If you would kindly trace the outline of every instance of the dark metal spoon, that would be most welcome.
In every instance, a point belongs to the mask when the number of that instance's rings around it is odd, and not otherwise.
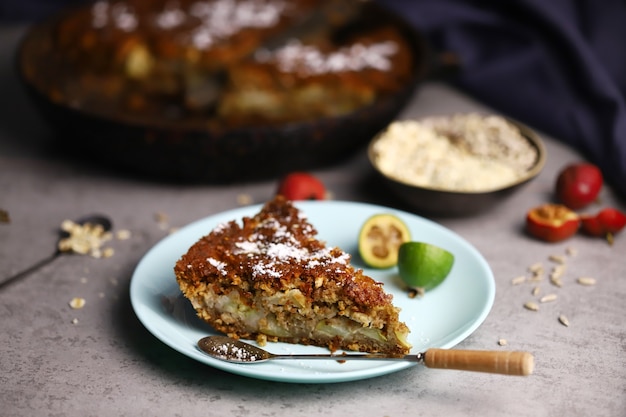
[[[53,254],[41,260],[29,267],[19,272],[0,283],[0,290],[9,285],[23,278],[56,259],[63,254],[69,254],[73,253],[60,250],[58,244]],[[83,225],[89,224],[102,226],[105,231],[108,231],[112,229],[112,221],[107,216],[94,214],[94,215],[85,216],[75,221],[76,224]],[[59,230],[59,241],[64,238],[68,237],[67,231]]]
[[[422,353],[403,355],[393,355],[381,353],[327,354],[274,354],[245,342],[225,336],[209,336],[198,340],[198,346],[201,350],[214,358],[233,363],[248,364],[262,363],[271,360],[278,360],[295,359],[299,360],[318,359],[342,361],[351,360],[380,360],[405,361],[421,363],[429,368],[448,369],[526,376],[532,373],[534,366],[534,358],[529,352],[460,350],[431,348]]]

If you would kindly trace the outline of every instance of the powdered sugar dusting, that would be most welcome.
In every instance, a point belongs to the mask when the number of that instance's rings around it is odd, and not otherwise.
[[[108,25],[112,25],[117,28],[125,32],[129,32],[135,30],[138,25],[138,18],[133,9],[133,8],[125,4],[114,4],[104,1],[98,1],[93,5],[91,10],[92,14],[92,26],[96,28],[102,28]]]
[[[210,353],[212,353],[218,357],[227,360],[231,360],[245,362],[254,362],[258,360],[262,360],[263,358],[256,355],[252,352],[244,348],[242,348],[233,343],[225,343],[221,345],[210,346]]]
[[[249,234],[236,233],[236,237],[224,237],[229,236],[232,228],[246,227],[246,222],[241,226],[234,222],[220,224],[213,230],[212,235],[222,241],[229,243],[224,245],[226,249],[225,257],[237,257],[239,261],[249,264],[249,269],[252,273],[252,279],[259,279],[266,278],[279,279],[296,265],[302,268],[302,273],[311,274],[325,273],[330,274],[343,274],[345,266],[349,264],[350,255],[338,248],[324,246],[315,240],[316,231],[311,224],[305,221],[306,217],[299,210],[293,217],[287,216],[279,219],[269,216],[259,220]],[[217,269],[217,273],[225,273],[226,264],[209,257],[207,263]]]
[[[207,262],[211,265],[215,267],[222,275],[227,275],[227,272],[226,267],[227,267],[226,263],[220,261],[213,258],[207,258]]]
[[[299,40],[293,40],[283,47],[273,52],[266,50],[258,51],[255,56],[257,61],[275,63],[281,72],[292,73],[297,73],[302,76],[311,76],[330,73],[361,71],[368,68],[380,71],[389,71],[392,67],[391,57],[399,51],[399,47],[395,42],[389,41],[366,45],[359,43],[354,44],[329,53],[324,53],[314,46],[302,44]]]
[[[275,26],[289,3],[282,1],[244,0],[239,2],[231,0],[218,0],[213,2],[195,2],[190,9],[190,14],[200,19],[201,23],[192,34],[192,44],[199,49],[206,49],[223,39],[229,37],[245,28],[261,28]]]
[[[95,28],[103,28],[107,26],[111,26],[126,32],[131,32],[140,27],[150,27],[166,30],[174,30],[190,23],[194,25],[194,29],[187,35],[191,39],[181,39],[181,41],[191,41],[192,45],[199,49],[206,49],[246,28],[262,28],[271,27],[277,24],[286,10],[289,6],[289,2],[282,0],[199,0],[183,6],[174,0],[166,3],[162,10],[157,10],[153,13],[142,15],[136,12],[132,6],[121,2],[100,0],[91,5],[91,25]]]

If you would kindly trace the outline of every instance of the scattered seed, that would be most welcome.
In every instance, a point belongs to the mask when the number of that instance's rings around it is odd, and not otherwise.
[[[548,294],[544,296],[539,300],[542,303],[551,302],[556,300],[557,299],[557,295],[555,294]]]
[[[539,286],[535,286],[532,290],[531,294],[534,296],[538,296],[541,290]]]
[[[157,212],[154,214],[154,218],[158,225],[161,230],[166,230],[169,226],[169,216],[165,213],[161,212]]]
[[[543,266],[541,262],[536,262],[538,263],[533,264],[528,267],[528,270],[533,273],[537,272],[538,271],[543,271]]]
[[[69,303],[69,304],[72,309],[79,309],[83,308],[86,302],[84,298],[74,297]]]
[[[130,231],[126,229],[121,229],[123,230],[118,230],[115,235],[118,240],[127,240],[131,237],[131,233]]]
[[[512,279],[511,282],[514,285],[518,285],[522,283],[526,280],[526,277],[524,276],[519,276]]]
[[[113,256],[114,254],[114,249],[110,247],[106,247],[102,252],[102,257],[105,258],[109,258]]]
[[[550,279],[551,284],[552,284],[557,287],[561,288],[563,285],[563,283],[559,276],[551,276]]]
[[[570,325],[568,318],[564,315],[560,315],[558,318],[558,320],[560,323],[566,327],[569,327],[569,323]]]
[[[558,271],[553,271],[550,275],[550,279],[551,281],[560,280],[563,274],[563,273],[557,270]]]
[[[564,264],[560,264],[555,266],[554,266],[551,273],[554,275],[562,276],[564,273],[566,269],[566,265]]]
[[[561,255],[550,255],[549,258],[550,261],[560,264],[564,264],[565,262],[565,258]]]
[[[566,254],[570,256],[576,256],[578,252],[579,251],[575,248],[571,247],[567,247],[566,250]]]
[[[154,219],[159,223],[166,223],[169,221],[169,217],[166,213],[162,212],[157,212],[155,213],[154,214]]]
[[[411,288],[408,290],[408,294],[409,298],[420,298],[424,296],[425,292],[426,291],[422,288]]]
[[[247,194],[239,194],[237,197],[237,202],[238,204],[243,206],[252,204],[253,203],[253,199],[251,195]]]
[[[509,342],[505,339],[502,338],[498,340],[498,345],[503,346],[507,345],[508,343]]]
[[[85,277],[81,277],[80,280],[80,282],[84,284],[88,282],[88,279]]]
[[[73,318],[71,322],[71,323],[75,325],[78,324],[78,320],[77,318]]]
[[[577,282],[581,285],[588,286],[592,286],[596,284],[596,279],[591,277],[579,277],[577,280]]]
[[[534,302],[528,302],[524,304],[524,308],[525,308],[532,311],[537,311],[539,310],[539,306]]]

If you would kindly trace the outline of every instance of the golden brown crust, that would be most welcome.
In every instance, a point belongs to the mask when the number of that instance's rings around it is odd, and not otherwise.
[[[384,292],[382,285],[349,264],[350,256],[338,248],[328,247],[315,238],[317,231],[289,201],[278,195],[274,200],[267,203],[256,216],[243,218],[242,224],[232,221],[218,226],[208,235],[202,238],[185,253],[175,266],[176,278],[185,296],[191,301],[199,316],[219,331],[241,338],[257,338],[263,335],[271,340],[326,346],[333,350],[340,348],[367,351],[382,351],[405,354],[410,346],[403,340],[409,329],[397,319],[399,310],[391,304],[392,296]]]

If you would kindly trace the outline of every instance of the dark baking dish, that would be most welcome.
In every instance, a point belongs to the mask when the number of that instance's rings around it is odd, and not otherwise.
[[[42,89],[33,69],[45,60],[45,54],[53,54],[48,41],[55,26],[66,14],[57,16],[32,27],[20,44],[17,58],[18,72],[33,101],[55,131],[56,144],[79,155],[82,160],[96,161],[124,172],[139,174],[151,179],[190,182],[225,183],[273,178],[294,170],[307,170],[329,166],[347,157],[363,146],[395,117],[413,95],[418,84],[431,73],[432,56],[427,44],[421,35],[400,17],[372,2],[367,2],[363,7],[361,24],[368,24],[374,21],[390,21],[399,29],[410,45],[413,55],[413,77],[401,90],[377,99],[373,103],[342,116],[279,124],[260,124],[256,126],[233,126],[226,129],[201,128],[181,121],[175,124],[164,124],[156,119],[152,122],[132,120],[127,117],[99,114],[87,108],[77,108],[50,98]]]

